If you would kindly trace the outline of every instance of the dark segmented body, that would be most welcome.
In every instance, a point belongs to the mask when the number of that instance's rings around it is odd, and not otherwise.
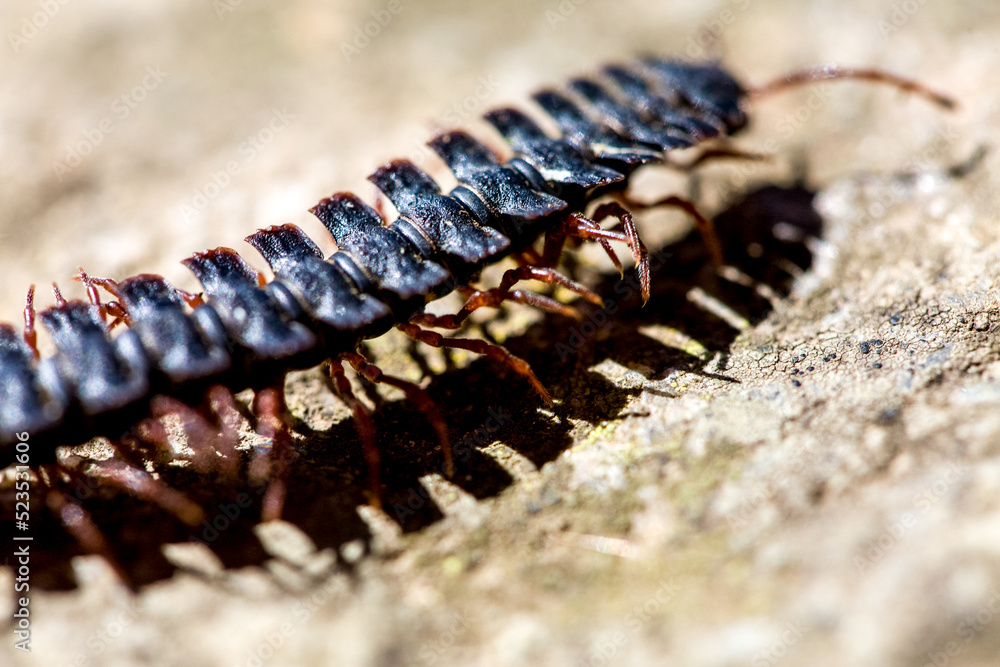
[[[625,67],[606,67],[602,79],[575,79],[567,92],[543,91],[533,97],[561,130],[560,138],[548,137],[530,117],[513,109],[495,109],[484,114],[510,146],[515,157],[505,162],[466,132],[452,131],[429,142],[460,182],[448,195],[419,168],[405,161],[390,162],[369,178],[394,204],[401,216],[388,225],[376,211],[349,193],[335,194],[312,209],[335,239],[339,250],[326,260],[315,243],[293,224],[260,230],[247,239],[272,267],[276,278],[266,286],[235,251],[223,248],[196,254],[183,262],[203,284],[205,303],[191,310],[162,278],[145,274],[119,281],[112,289],[125,309],[130,330],[112,339],[98,306],[78,301],[62,302],[39,316],[55,343],[56,355],[40,361],[12,327],[0,324],[0,440],[4,464],[11,463],[16,434],[27,431],[36,443],[75,445],[98,434],[116,438],[147,413],[152,395],[163,394],[194,404],[210,384],[221,384],[234,391],[274,385],[290,370],[309,367],[343,353],[419,313],[427,302],[470,282],[486,266],[535,242],[569,213],[581,213],[588,203],[608,190],[625,188],[630,173],[639,165],[663,160],[665,152],[743,128],[745,89],[722,68],[713,64],[690,64],[649,58]]]

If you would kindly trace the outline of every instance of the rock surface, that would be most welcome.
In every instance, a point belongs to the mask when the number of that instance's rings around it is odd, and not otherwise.
[[[591,248],[579,254],[579,275],[600,286],[612,307],[575,325],[517,310],[480,327],[533,363],[561,404],[543,411],[522,383],[483,361],[418,354],[435,372],[428,384],[462,446],[458,476],[444,480],[433,437],[418,411],[389,391],[376,407],[388,489],[385,513],[363,506],[364,470],[347,410],[328,395],[316,372],[299,373],[289,382],[298,451],[285,522],[259,525],[235,496],[215,495],[180,468],[174,483],[214,507],[217,532],[194,534],[128,498],[94,506],[94,513],[139,585],[130,594],[102,562],[51,536],[33,564],[31,655],[15,651],[10,634],[0,648],[5,664],[74,665],[609,665],[994,665],[1000,652],[1000,162],[993,145],[1000,123],[995,77],[1000,11],[995,3],[740,1],[687,4],[571,0],[482,4],[404,0],[367,4],[296,1],[269,8],[248,1],[40,3],[16,0],[0,8],[11,52],[1,61],[0,309],[15,322],[26,285],[58,279],[68,294],[76,266],[113,278],[148,270],[195,290],[178,261],[196,250],[235,243],[258,227],[292,221],[321,237],[306,208],[336,189],[371,193],[363,177],[384,160],[405,155],[436,169],[422,141],[454,123],[481,130],[476,115],[597,64],[643,51],[722,59],[745,81],[760,82],[796,67],[831,62],[882,67],[915,77],[961,100],[954,114],[892,91],[846,82],[760,99],[740,147],[769,153],[767,161],[712,164],[690,177],[653,169],[635,181],[640,197],[671,190],[698,198],[730,239],[751,239],[755,224],[778,236],[729,248],[738,271],[713,275],[683,216],[653,211],[641,217],[643,236],[660,251],[654,297],[646,307]],[[397,337],[372,344],[384,368],[417,380],[422,371]]]

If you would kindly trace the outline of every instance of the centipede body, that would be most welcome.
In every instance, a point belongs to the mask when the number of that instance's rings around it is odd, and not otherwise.
[[[103,436],[119,444],[141,422],[157,416],[156,401],[164,399],[198,407],[215,386],[233,392],[254,389],[259,431],[281,446],[281,387],[288,372],[328,362],[349,364],[370,380],[391,381],[355,352],[358,345],[395,327],[422,343],[471,350],[508,366],[549,399],[530,367],[501,348],[481,341],[445,338],[420,326],[456,328],[470,311],[515,300],[560,312],[567,310],[547,297],[513,289],[518,280],[533,278],[592,296],[589,290],[553,270],[567,238],[629,244],[642,274],[645,250],[627,211],[618,204],[604,204],[588,219],[588,207],[606,195],[624,192],[637,168],[663,161],[669,153],[739,132],[747,123],[748,89],[718,64],[685,62],[649,57],[624,65],[608,65],[596,76],[574,78],[565,88],[536,92],[532,102],[560,131],[550,136],[529,113],[513,108],[492,109],[483,115],[507,144],[513,157],[504,161],[480,139],[457,129],[435,136],[429,144],[459,182],[447,193],[421,168],[406,160],[389,161],[368,178],[392,202],[400,217],[390,221],[352,193],[337,192],[311,208],[338,247],[328,258],[299,227],[289,224],[260,229],[246,239],[270,266],[275,278],[267,284],[236,251],[224,247],[197,253],[182,262],[202,284],[202,295],[184,294],[158,275],[142,274],[118,280],[80,278],[88,286],[89,301],[61,299],[37,313],[37,322],[50,334],[56,353],[41,359],[35,342],[35,308],[29,295],[23,331],[0,323],[0,441],[4,465],[15,463],[15,446],[26,432],[33,442],[33,465],[55,465],[57,449]],[[424,305],[457,290],[468,291],[483,269],[511,255],[521,263],[496,289],[473,293],[459,317],[435,317],[424,312]],[[407,392],[423,406],[447,446],[439,417],[416,389]],[[336,368],[330,368],[334,390],[357,409]],[[597,223],[608,216],[619,219],[619,229],[602,229]],[[112,337],[108,321],[123,320],[127,329]],[[378,468],[377,452],[365,450],[373,472]],[[97,288],[105,289],[116,300],[102,304]],[[712,244],[711,229],[703,227],[706,243]],[[366,420],[362,409],[353,410],[359,422]]]

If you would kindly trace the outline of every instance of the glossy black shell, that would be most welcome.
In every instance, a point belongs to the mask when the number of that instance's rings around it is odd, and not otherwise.
[[[626,187],[631,171],[643,164],[662,160],[666,152],[739,130],[746,124],[744,88],[720,66],[647,58],[627,65],[604,67],[599,77],[574,79],[564,91],[544,90],[532,98],[560,129],[560,137],[548,136],[528,114],[509,108],[490,110],[484,115],[510,147],[514,158],[503,162],[483,143],[461,130],[441,134],[428,143],[454,173],[459,185],[446,195],[424,171],[404,160],[380,166],[369,178],[392,202],[401,216],[390,223],[351,193],[337,193],[311,209],[337,243],[338,251],[326,259],[313,241],[292,224],[258,231],[247,239],[273,269],[276,279],[262,287],[254,270],[234,251],[225,247],[197,254],[183,261],[203,285],[205,304],[191,310],[162,278],[146,274],[118,281],[118,298],[129,313],[129,329],[113,338],[95,306],[76,300],[41,312],[40,319],[56,345],[55,356],[39,361],[12,326],[0,324],[0,445],[3,465],[11,463],[18,432],[28,432],[36,446],[76,445],[98,434],[118,438],[146,413],[155,393],[195,403],[208,385],[221,384],[235,391],[274,385],[290,370],[308,367],[346,351],[408,319],[425,305],[473,279],[485,267],[530,244],[568,213],[578,212],[607,189]]]

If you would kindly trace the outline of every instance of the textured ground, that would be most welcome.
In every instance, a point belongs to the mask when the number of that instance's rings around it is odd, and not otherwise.
[[[8,50],[0,63],[0,213],[0,319],[15,321],[28,283],[67,282],[77,266],[111,277],[149,270],[194,289],[179,260],[198,249],[232,244],[260,226],[292,221],[321,237],[306,208],[337,188],[371,193],[363,177],[385,159],[403,155],[435,167],[422,143],[436,128],[474,124],[477,113],[600,62],[644,51],[724,59],[741,78],[758,82],[795,67],[830,62],[879,66],[906,73],[955,95],[963,105],[953,114],[890,91],[843,82],[761,101],[740,146],[773,154],[765,163],[707,166],[691,178],[654,169],[637,180],[637,193],[685,192],[717,216],[757,190],[748,204],[719,217],[736,271],[714,276],[679,215],[652,213],[642,218],[644,236],[660,251],[653,298],[645,309],[596,252],[582,252],[578,274],[602,288],[615,313],[590,312],[583,325],[514,310],[484,330],[530,360],[561,403],[542,411],[520,383],[483,361],[417,354],[436,373],[427,380],[463,448],[457,477],[444,482],[431,434],[417,411],[387,392],[376,410],[386,462],[387,513],[361,508],[364,471],[348,414],[309,372],[290,381],[299,452],[285,523],[260,526],[238,496],[177,469],[164,474],[208,506],[219,531],[196,534],[134,500],[88,501],[138,586],[133,595],[38,515],[32,592],[33,652],[21,654],[8,633],[0,657],[24,665],[523,665],[994,665],[1000,652],[1000,235],[1000,160],[993,144],[1000,118],[993,66],[999,59],[1000,15],[995,3],[743,1],[696,3],[506,2],[282,3],[281,10],[246,1],[50,4],[16,0],[0,9]],[[393,337],[372,346],[385,367],[417,379],[421,368]],[[378,16],[384,24],[355,52],[344,48]]]

